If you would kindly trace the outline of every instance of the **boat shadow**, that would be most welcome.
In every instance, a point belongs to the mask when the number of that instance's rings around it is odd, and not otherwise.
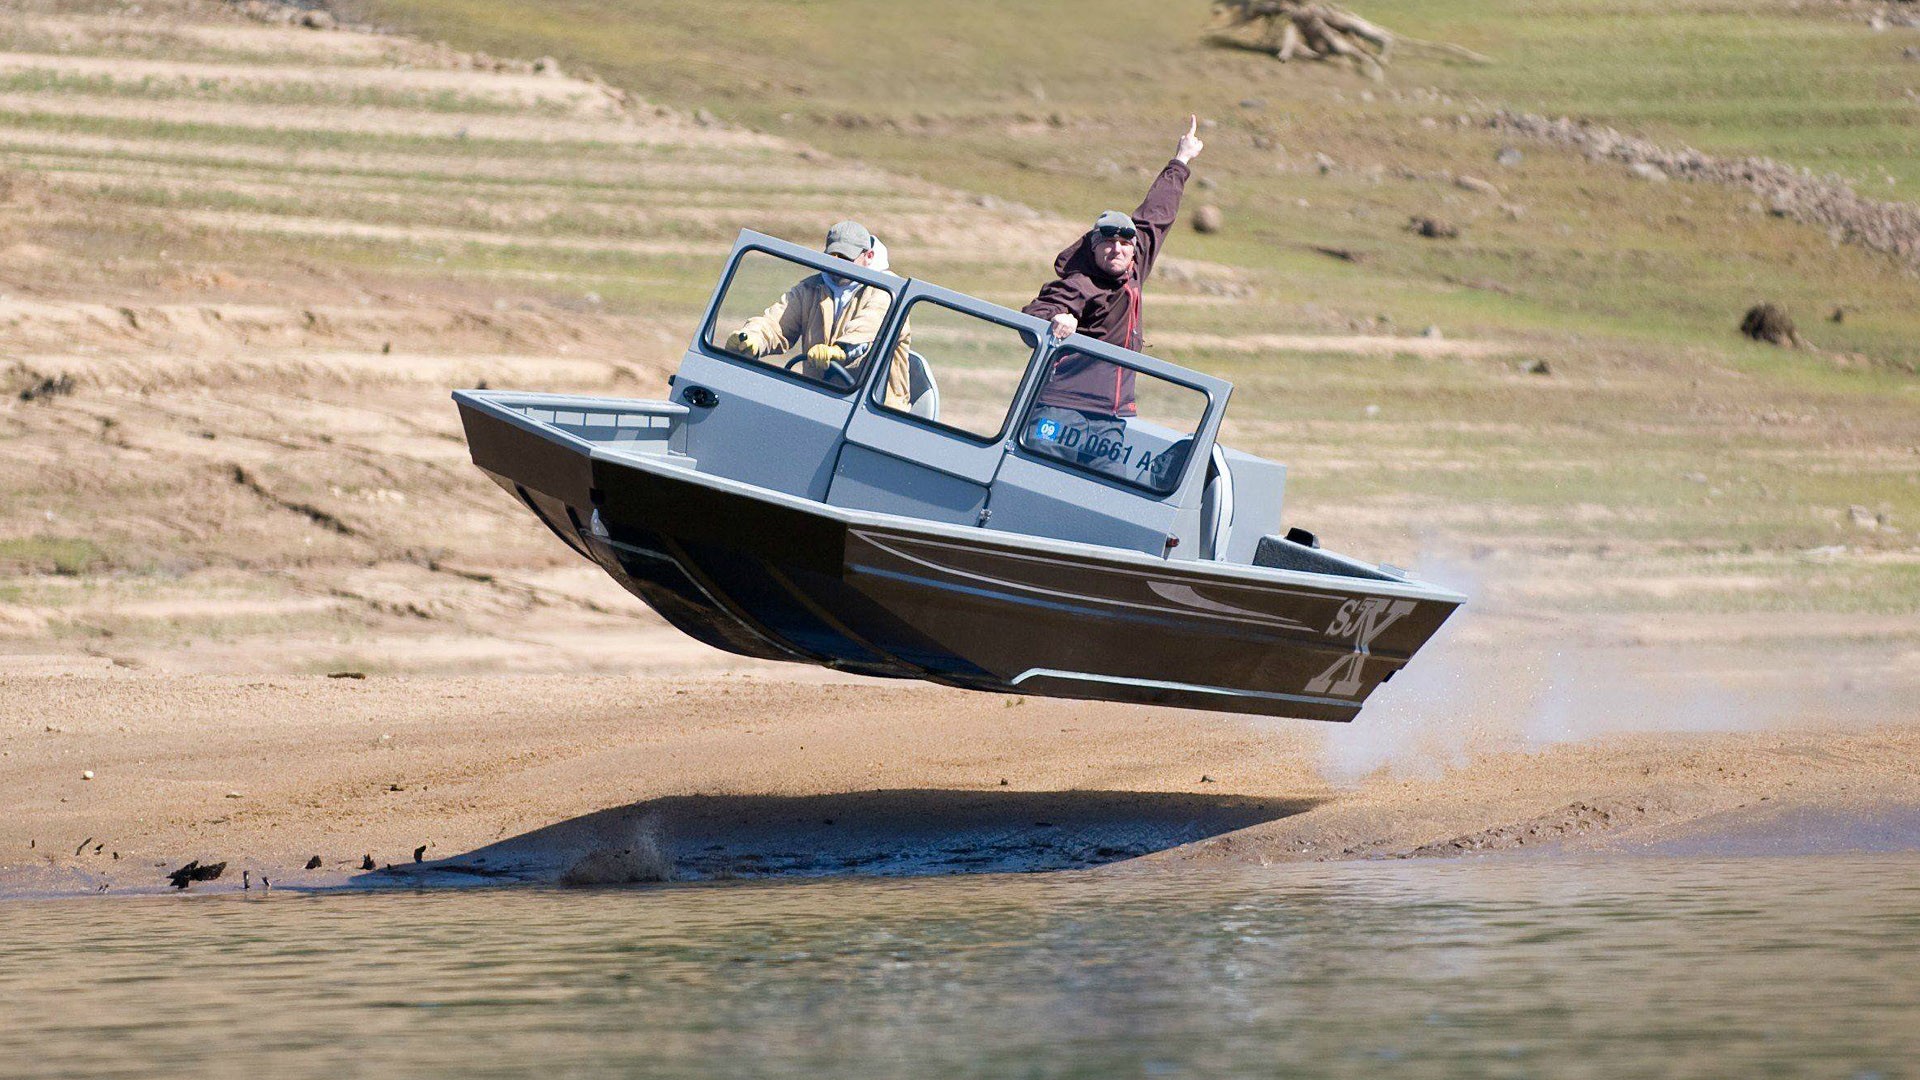
[[[448,858],[378,870],[356,879],[363,884],[473,884],[484,880],[613,884],[652,880],[709,880],[776,877],[909,876],[1085,869],[1141,856],[1298,814],[1320,800],[1167,792],[1078,790],[1051,792],[907,789],[796,796],[732,794],[670,796],[607,809],[561,821]]]

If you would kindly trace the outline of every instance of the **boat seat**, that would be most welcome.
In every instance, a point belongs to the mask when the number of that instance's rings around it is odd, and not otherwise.
[[[1197,559],[1224,560],[1228,557],[1229,541],[1234,515],[1232,474],[1224,450],[1216,443],[1212,448],[1203,485],[1197,543]],[[1193,436],[1186,436],[1173,443],[1164,453],[1168,470],[1175,475],[1182,469],[1193,442]]]
[[[909,380],[909,412],[914,416],[930,420],[938,420],[940,399],[939,390],[928,361],[918,352],[908,351]]]
[[[1232,474],[1223,449],[1216,443],[1212,449],[1201,505],[1201,559],[1225,560],[1229,547],[1229,539],[1234,517],[1234,495]]]

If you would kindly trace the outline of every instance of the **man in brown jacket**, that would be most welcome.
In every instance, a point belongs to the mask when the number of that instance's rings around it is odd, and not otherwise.
[[[726,339],[725,347],[736,354],[755,358],[775,357],[793,350],[804,354],[803,374],[838,387],[847,385],[834,371],[835,365],[857,384],[866,370],[865,362],[891,306],[891,294],[827,272],[803,278],[758,316],[750,318]],[[834,224],[827,234],[826,253],[864,267],[873,265],[877,242],[870,232],[857,222],[847,221]],[[909,391],[908,358],[910,335],[904,326],[892,352],[884,403],[905,410]]]
[[[1177,216],[1191,160],[1202,151],[1195,116],[1172,156],[1132,215],[1113,210],[1102,212],[1093,228],[1056,256],[1054,277],[1022,311],[1050,321],[1052,336],[1061,340],[1077,332],[1133,350],[1142,345],[1142,287]],[[1045,433],[1039,443],[1027,438],[1029,448],[1098,467],[1104,462],[1087,450],[1123,439],[1125,419],[1136,414],[1133,371],[1074,351],[1055,356],[1048,379],[1039,392],[1029,427]]]

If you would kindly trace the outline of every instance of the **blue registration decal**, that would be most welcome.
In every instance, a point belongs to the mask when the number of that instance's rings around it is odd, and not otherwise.
[[[1043,418],[1036,422],[1035,429],[1035,437],[1049,441],[1057,441],[1061,430],[1060,424],[1053,419]]]

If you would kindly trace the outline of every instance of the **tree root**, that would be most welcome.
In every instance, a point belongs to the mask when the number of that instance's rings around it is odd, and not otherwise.
[[[1312,0],[1215,0],[1213,10],[1227,32],[1250,26],[1260,27],[1260,39],[1252,44],[1217,33],[1213,38],[1216,44],[1267,53],[1283,63],[1298,58],[1349,63],[1364,76],[1379,79],[1396,46],[1441,54],[1473,63],[1492,63],[1490,58],[1461,46],[1399,36],[1347,10]]]

